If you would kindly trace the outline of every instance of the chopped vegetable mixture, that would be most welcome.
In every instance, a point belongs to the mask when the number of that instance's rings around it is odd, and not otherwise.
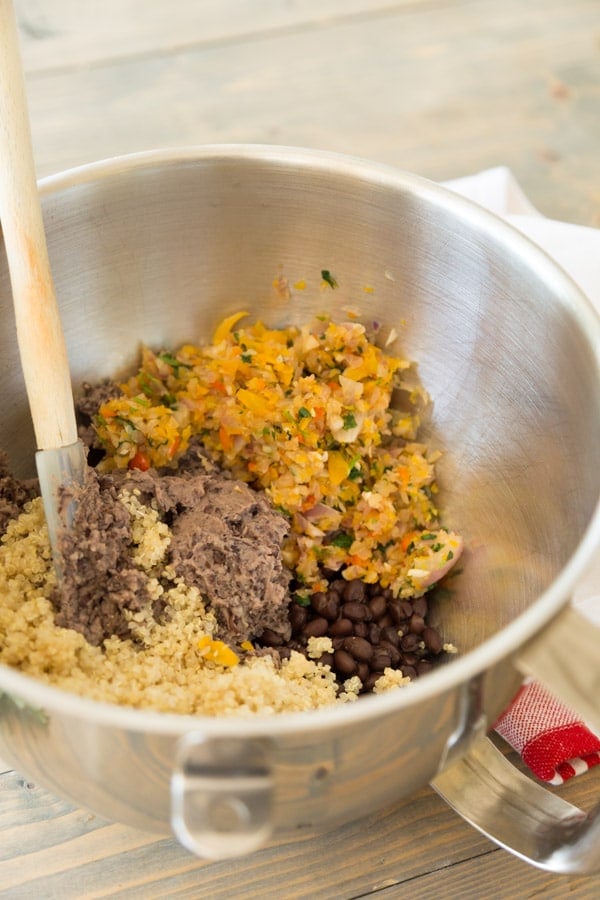
[[[212,342],[204,346],[185,345],[177,350],[156,353],[145,347],[139,372],[120,387],[123,395],[103,403],[93,421],[98,440],[107,454],[100,466],[140,468],[175,466],[195,434],[216,462],[239,479],[265,491],[274,506],[290,518],[290,534],[284,546],[284,560],[299,582],[318,590],[321,567],[342,572],[344,578],[389,586],[395,596],[410,597],[424,592],[451,567],[462,546],[459,537],[439,527],[434,466],[439,454],[417,441],[419,394],[413,388],[405,388],[409,412],[392,408],[392,391],[403,388],[402,377],[410,362],[387,354],[370,341],[365,327],[357,322],[337,324],[323,317],[304,327],[270,328],[261,323],[242,325],[247,313],[240,312],[225,319],[216,330]]]

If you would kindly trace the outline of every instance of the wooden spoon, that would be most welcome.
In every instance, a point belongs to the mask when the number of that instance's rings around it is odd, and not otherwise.
[[[37,445],[36,462],[52,548],[56,553],[56,536],[60,521],[57,491],[61,484],[83,483],[86,466],[85,448],[78,438],[68,360],[50,267],[34,165],[24,80],[20,56],[15,14],[11,0],[0,0],[0,185],[0,218],[11,279],[19,351]]]

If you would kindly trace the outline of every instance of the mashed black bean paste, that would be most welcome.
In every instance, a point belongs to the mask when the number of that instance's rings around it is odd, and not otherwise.
[[[259,635],[266,626],[289,638],[291,631],[288,616],[290,574],[283,566],[280,548],[288,530],[287,520],[273,509],[263,495],[225,475],[193,446],[176,470],[115,470],[102,474],[91,471],[85,486],[63,492],[64,502],[75,495],[77,512],[73,529],[61,533],[59,549],[63,560],[63,581],[54,598],[57,624],[80,631],[92,643],[98,645],[109,635],[128,636],[126,610],[135,612],[150,603],[149,574],[138,567],[132,556],[132,529],[129,512],[118,499],[123,490],[136,495],[142,504],[153,507],[171,531],[165,562],[188,585],[198,588],[217,618],[220,639],[235,645]],[[160,618],[161,608],[154,603],[154,614]]]
[[[37,479],[22,481],[17,480],[10,471],[8,457],[5,451],[0,451],[0,536],[4,533],[10,520],[16,518],[22,510],[26,502],[38,495],[39,491]]]
[[[105,638],[114,635],[125,638],[130,634],[125,610],[137,611],[150,602],[148,587],[149,576],[135,565],[128,550],[132,544],[131,522],[128,510],[118,499],[119,487],[111,475],[99,476],[94,469],[89,469],[84,486],[71,487],[62,491],[63,502],[74,500],[75,517],[71,528],[60,532],[58,540],[61,574],[60,584],[51,597],[56,610],[56,625],[78,631],[93,645],[100,645]]]

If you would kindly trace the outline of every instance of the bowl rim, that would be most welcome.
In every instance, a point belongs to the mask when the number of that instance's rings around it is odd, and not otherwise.
[[[364,723],[456,690],[518,652],[523,645],[544,630],[568,603],[570,595],[600,547],[600,498],[579,544],[559,574],[526,610],[481,644],[402,690],[360,698],[360,702],[340,704],[311,711],[223,718],[200,715],[188,715],[128,707],[87,698],[47,684],[0,664],[0,694],[13,694],[32,708],[59,712],[72,717],[137,732],[174,735],[200,729],[207,736],[251,737],[261,735],[282,736],[302,729],[320,733],[333,727]],[[478,204],[433,181],[394,166],[336,152],[281,145],[241,144],[213,144],[157,149],[116,156],[74,167],[38,180],[42,201],[71,188],[150,168],[208,164],[269,164],[276,167],[302,167],[328,174],[362,180],[386,190],[415,192],[432,204],[485,231],[504,248],[521,257],[554,287],[564,303],[569,304],[596,356],[600,381],[600,316],[574,280],[546,252],[514,226]]]

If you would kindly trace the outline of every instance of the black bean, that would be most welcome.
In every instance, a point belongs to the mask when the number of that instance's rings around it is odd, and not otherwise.
[[[428,626],[423,631],[421,637],[429,651],[435,654],[439,654],[443,648],[443,641],[437,630]]]
[[[384,648],[380,647],[375,648],[371,659],[370,664],[372,671],[376,671],[383,672],[384,669],[391,666],[391,654]]]
[[[343,636],[352,635],[354,627],[353,622],[349,619],[343,617],[338,619],[330,625],[329,630],[330,636]]]
[[[421,616],[422,618],[426,617],[428,609],[428,604],[427,600],[425,596],[423,596],[414,599],[412,605],[414,613]]]
[[[340,598],[338,593],[330,589],[326,592],[319,591],[313,594],[311,598],[311,606],[319,616],[323,617],[330,621],[334,621],[338,617]]]
[[[365,622],[355,622],[354,625],[354,634],[359,637],[363,638],[367,638],[369,629],[369,625]]]
[[[388,604],[388,612],[392,619],[394,623],[398,625],[402,623],[406,618],[402,610],[401,606],[400,601],[393,601]]]
[[[363,684],[368,679],[370,673],[370,669],[369,665],[365,662],[359,662],[357,668],[357,674]]]
[[[382,617],[386,613],[387,605],[387,599],[381,594],[377,594],[369,600],[368,605],[371,611],[372,616],[376,621]]]
[[[293,634],[294,633],[301,631],[308,620],[309,613],[307,608],[294,602],[290,605],[289,612],[289,619]]]
[[[344,602],[364,602],[366,595],[365,584],[361,581],[357,579],[346,582],[342,591],[342,595]]]
[[[413,666],[413,667],[417,665],[419,661],[419,656],[414,653],[402,653],[401,656],[403,665]]]
[[[340,577],[338,577],[329,583],[329,589],[337,592],[341,597],[348,583],[346,580]]]
[[[359,662],[369,662],[373,654],[373,647],[371,643],[363,637],[351,636],[344,639],[343,649],[347,651]]]
[[[323,665],[327,665],[332,668],[334,664],[334,654],[329,652],[325,652],[318,658],[317,662]]]
[[[266,646],[274,647],[281,647],[284,643],[284,639],[282,635],[268,628],[261,633],[260,642]]]
[[[334,650],[337,650],[342,648],[343,647],[344,637],[342,636],[332,637],[332,643]]]
[[[409,632],[402,637],[400,641],[400,646],[402,650],[407,652],[411,652],[415,651],[418,646],[421,638],[417,635]]]
[[[433,665],[430,661],[426,660],[420,660],[417,665],[417,675],[420,676],[425,674],[429,672],[433,669]]]
[[[371,673],[363,683],[363,692],[371,692],[373,689],[378,679],[382,676],[383,672],[381,671],[372,671]]]
[[[412,666],[408,665],[402,665],[401,669],[403,676],[408,678],[413,679],[417,677],[417,673],[416,669]]]
[[[317,617],[306,623],[303,629],[303,635],[306,637],[319,637],[324,636],[328,633],[329,625],[328,620],[322,617]]]
[[[383,639],[380,643],[379,647],[387,653],[390,657],[392,666],[397,666],[401,661],[402,655],[397,647],[390,643],[384,640]]]
[[[373,622],[368,624],[368,632],[367,636],[370,643],[374,645],[378,644],[381,638],[381,628],[375,623]]]
[[[377,625],[378,624],[380,628],[384,628],[394,624],[393,620],[389,612],[386,612],[384,616],[377,620]]]
[[[334,664],[337,671],[344,677],[352,676],[357,670],[357,664],[353,657],[348,652],[343,649],[335,650],[334,657]]]
[[[398,634],[398,629],[394,626],[387,626],[381,629],[381,639],[385,640],[397,647],[399,646],[400,642],[400,638]]]
[[[371,616],[369,608],[364,604],[357,601],[350,601],[344,603],[341,608],[342,614],[345,617],[355,622],[367,620],[370,620]]]
[[[409,628],[411,632],[417,634],[421,634],[425,627],[425,621],[419,614],[413,613],[409,622]]]

